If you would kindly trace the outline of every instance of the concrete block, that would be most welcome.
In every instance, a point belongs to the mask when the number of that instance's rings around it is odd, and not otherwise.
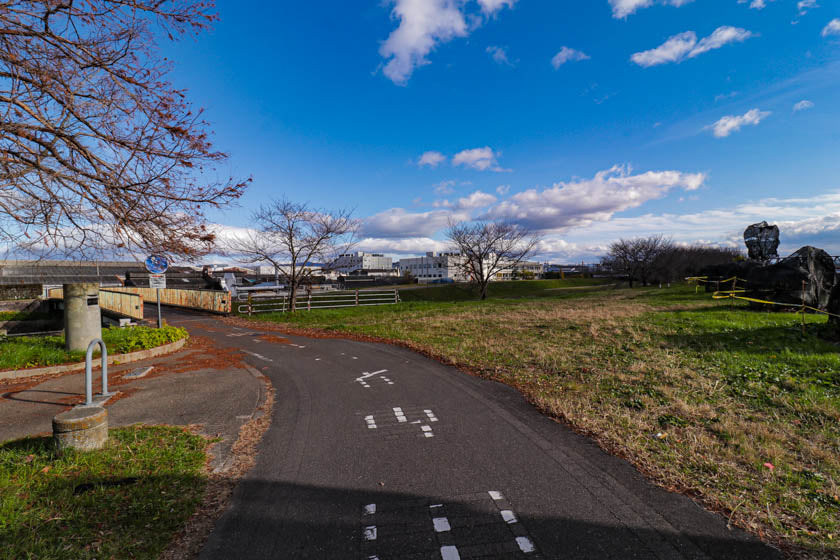
[[[70,410],[59,414],[53,418],[53,432],[56,448],[60,451],[69,448],[85,451],[101,449],[108,440],[108,417],[107,410],[100,406],[77,406]]]

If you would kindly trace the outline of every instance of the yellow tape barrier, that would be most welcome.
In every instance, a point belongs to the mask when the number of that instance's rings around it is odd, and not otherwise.
[[[748,292],[746,289],[736,289],[737,281],[746,282],[746,280],[741,279],[736,276],[724,280],[716,281],[712,281],[708,280],[708,276],[700,277],[689,277],[685,279],[690,282],[701,283],[723,283],[732,282],[733,286],[731,290],[721,291],[717,291],[712,294],[712,299],[736,299],[751,302],[770,305],[775,305],[800,308],[794,313],[803,314],[803,322],[804,320],[804,314],[808,311],[840,318],[840,315],[831,313],[821,309],[815,308],[802,304],[783,303],[736,295],[736,294]]]

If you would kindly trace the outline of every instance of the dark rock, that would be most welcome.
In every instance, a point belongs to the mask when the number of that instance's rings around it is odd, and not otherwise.
[[[827,312],[833,314],[829,316],[829,323],[833,324],[838,329],[840,329],[840,282],[836,282],[831,292],[826,310]]]
[[[792,305],[800,305],[804,302],[808,306],[820,309],[827,309],[835,281],[835,266],[832,258],[824,251],[815,247],[805,246],[776,264],[752,268],[746,275],[746,296],[781,303],[788,303]]]
[[[741,261],[729,263],[709,266],[702,269],[701,276],[706,276],[707,278],[705,285],[707,292],[712,292],[720,290],[728,290],[732,287],[730,282],[724,283],[721,281],[736,277],[742,280],[746,278],[750,271],[761,266],[760,263],[752,261]],[[744,285],[744,281],[739,281],[737,285],[742,288]]]
[[[765,262],[778,257],[779,235],[779,228],[775,225],[769,225],[765,220],[760,223],[750,225],[744,232],[744,238],[748,251],[749,259],[758,261]]]

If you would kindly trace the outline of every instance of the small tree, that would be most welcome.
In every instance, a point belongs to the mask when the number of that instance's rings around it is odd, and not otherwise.
[[[449,226],[447,236],[454,249],[461,255],[460,266],[464,275],[479,291],[481,300],[486,299],[489,282],[502,270],[511,269],[534,254],[541,237],[535,233],[515,224],[503,222],[488,222],[481,221],[472,223],[461,223]]]
[[[296,299],[300,286],[309,282],[312,273],[311,264],[315,261],[327,262],[333,260],[337,253],[347,251],[357,228],[349,210],[327,211],[311,208],[306,204],[296,203],[283,199],[264,204],[253,214],[252,219],[255,227],[242,237],[236,238],[229,243],[228,251],[236,254],[247,263],[269,262],[277,269],[284,272],[288,280],[292,311],[296,310]]]
[[[655,264],[659,256],[672,247],[672,242],[661,235],[657,235],[645,238],[622,239],[609,245],[608,256],[604,260],[604,264],[610,267],[614,271],[627,275],[629,284],[632,289],[634,280],[640,280],[645,287],[654,271]]]

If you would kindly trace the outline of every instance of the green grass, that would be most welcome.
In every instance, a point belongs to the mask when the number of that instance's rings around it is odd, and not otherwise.
[[[85,357],[84,351],[67,352],[64,347],[64,336],[43,336],[41,337],[12,337],[0,340],[0,370],[48,366],[83,361]],[[186,329],[166,325],[162,329],[140,326],[125,328],[110,327],[102,330],[102,338],[106,345],[109,355],[119,354],[148,349],[179,340],[188,336]]]
[[[53,450],[51,438],[35,437],[0,444],[0,559],[51,559],[118,558],[156,559],[201,502],[206,482],[203,470],[207,440],[176,427],[136,427],[111,430],[108,444],[103,450],[91,452],[68,452],[58,456]]]
[[[605,448],[625,456],[657,482],[689,492],[715,508],[730,512],[732,522],[786,545],[796,556],[835,557],[840,531],[840,345],[819,336],[827,333],[826,317],[808,314],[806,333],[802,335],[800,314],[755,311],[740,303],[733,307],[691,287],[548,291],[538,282],[517,294],[505,287],[483,303],[449,292],[458,301],[443,301],[443,291],[427,299],[390,306],[276,314],[254,318],[303,327],[368,335],[402,341],[487,377],[514,386],[545,413],[564,420],[597,438]]]
[[[55,317],[48,313],[36,312],[14,311],[0,311],[0,321],[23,321],[46,320],[51,319]]]

